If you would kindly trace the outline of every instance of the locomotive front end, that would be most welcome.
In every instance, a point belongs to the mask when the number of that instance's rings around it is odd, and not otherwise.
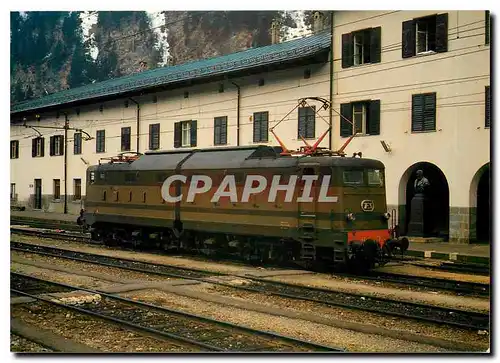
[[[343,196],[342,200],[344,232],[346,232],[348,260],[358,266],[372,267],[376,263],[382,264],[387,261],[390,254],[389,247],[393,238],[388,226],[391,216],[387,210],[384,167],[381,163],[377,162],[372,165],[344,167],[342,171]]]

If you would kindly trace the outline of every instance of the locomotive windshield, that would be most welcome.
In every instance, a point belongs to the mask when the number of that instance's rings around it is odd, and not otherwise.
[[[343,172],[343,180],[345,185],[363,185],[364,183],[363,171],[361,170],[347,170]]]
[[[343,170],[343,184],[346,186],[373,186],[383,187],[384,185],[383,171],[376,169],[370,169],[366,170]]]
[[[379,170],[368,170],[367,174],[368,178],[368,184],[371,186],[381,186],[381,188],[384,184],[383,177],[383,173]]]

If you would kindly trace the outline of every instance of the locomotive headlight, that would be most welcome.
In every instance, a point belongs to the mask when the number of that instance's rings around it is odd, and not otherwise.
[[[390,219],[391,215],[391,214],[387,212],[383,214],[383,216],[386,220]]]
[[[354,221],[356,219],[354,213],[348,213],[346,216],[347,220],[352,221]]]

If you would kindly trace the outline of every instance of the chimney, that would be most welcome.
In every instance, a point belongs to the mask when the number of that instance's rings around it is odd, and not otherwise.
[[[323,13],[319,11],[315,11],[313,14],[313,33],[316,34],[320,32],[324,29],[324,15]]]
[[[280,26],[279,22],[275,19],[274,19],[271,24],[271,42],[272,44],[276,44],[280,42]]]

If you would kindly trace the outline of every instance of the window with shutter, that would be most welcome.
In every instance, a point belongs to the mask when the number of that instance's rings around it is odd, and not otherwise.
[[[256,142],[267,142],[268,140],[268,113],[267,111],[265,112],[260,112],[254,113],[254,130],[253,141]]]
[[[347,68],[352,66],[356,66],[369,63],[379,63],[381,58],[381,27],[369,28],[342,35],[342,67]]]
[[[380,100],[367,101],[358,101],[341,105],[341,130],[341,137],[347,137],[351,136],[355,133],[362,135],[380,135]],[[352,124],[348,122],[352,120]]]
[[[448,13],[441,14],[423,17],[403,22],[403,32],[402,36],[403,40],[402,47],[402,58],[408,58],[418,55],[436,52],[439,53],[448,51]]]
[[[160,145],[160,124],[158,123],[156,124],[151,124],[149,127],[149,149],[151,150],[155,150],[159,149]]]
[[[486,86],[485,89],[485,127],[489,128],[490,126],[491,128],[491,99],[490,86]]]
[[[214,120],[214,145],[223,145],[227,144],[227,116],[223,116],[225,117],[215,117]]]
[[[63,148],[64,140],[64,136],[62,135],[59,135],[55,136],[51,136],[49,140],[49,152],[50,156],[59,156],[64,154],[64,146]]]
[[[11,144],[10,159],[15,159],[19,158],[19,141],[17,140],[13,140],[9,143]]]
[[[42,137],[37,137],[39,138],[32,139],[32,157],[43,157],[44,155],[44,138]]]
[[[298,109],[298,138],[303,137],[307,139],[315,139],[315,106],[311,107],[302,107]]]
[[[436,93],[428,93],[426,94],[418,94],[412,96],[412,132],[435,131],[436,127]]]
[[[75,133],[74,136],[74,154],[81,154],[82,152],[82,134],[80,133]]]
[[[121,151],[130,151],[131,149],[131,127],[125,127],[121,128]]]
[[[105,130],[97,130],[96,133],[96,152],[99,153],[104,153],[105,151]]]

